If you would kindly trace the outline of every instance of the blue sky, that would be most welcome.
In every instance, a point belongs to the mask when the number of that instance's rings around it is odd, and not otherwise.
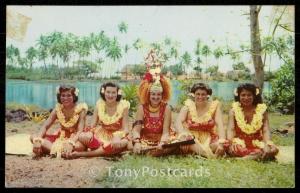
[[[196,39],[201,39],[203,43],[207,44],[213,48],[217,46],[225,46],[227,41],[230,46],[237,49],[241,43],[248,44],[250,41],[249,15],[245,15],[249,10],[249,6],[9,6],[7,7],[33,19],[28,26],[28,30],[25,38],[23,42],[17,42],[7,37],[7,45],[11,43],[18,47],[24,52],[30,46],[35,45],[36,41],[41,34],[46,34],[54,31],[54,30],[66,33],[71,32],[77,35],[87,35],[92,32],[98,32],[102,30],[111,37],[116,36],[122,44],[128,43],[132,43],[139,37],[148,42],[159,41],[163,41],[165,37],[169,37],[180,42],[180,55],[185,51],[193,53]],[[267,35],[270,25],[270,15],[272,10],[272,6],[263,6],[260,15],[259,21],[262,35]],[[127,63],[132,63],[141,62],[146,53],[138,53],[132,50],[128,56],[119,61],[119,67]],[[220,63],[220,70],[224,72],[231,69],[231,60],[225,57]],[[128,23],[128,31],[126,35],[119,33],[117,25],[122,21]],[[253,71],[250,55],[243,57],[243,60],[249,68]],[[277,69],[280,64],[279,60],[274,57],[271,64],[271,70]],[[212,65],[215,62],[212,56],[209,61]]]

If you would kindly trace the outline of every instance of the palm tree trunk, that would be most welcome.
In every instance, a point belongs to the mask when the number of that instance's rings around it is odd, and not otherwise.
[[[264,67],[261,55],[261,43],[259,29],[259,20],[258,22],[259,8],[258,10],[257,6],[250,6],[250,21],[251,41],[251,50],[252,58],[254,66],[255,72],[255,77],[254,81],[256,85],[262,89],[263,88],[264,78]]]

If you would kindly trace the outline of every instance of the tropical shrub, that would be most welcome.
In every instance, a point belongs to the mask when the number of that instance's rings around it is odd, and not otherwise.
[[[266,97],[268,105],[272,108],[272,106],[275,110],[279,110],[281,113],[286,114],[290,114],[294,113],[295,103],[295,71],[294,64],[290,59],[288,62],[281,66],[279,70],[275,73],[275,78],[271,80],[271,84],[272,88],[270,95]]]
[[[137,110],[137,106],[139,101],[138,100],[137,94],[138,86],[134,84],[128,84],[122,87],[123,95],[123,99],[125,99],[129,101],[130,103],[129,116],[132,117],[133,115]]]

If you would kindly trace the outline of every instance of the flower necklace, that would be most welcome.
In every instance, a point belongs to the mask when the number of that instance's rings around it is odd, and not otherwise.
[[[97,101],[98,113],[99,120],[101,120],[104,124],[109,125],[115,123],[122,117],[124,109],[128,108],[129,110],[130,106],[130,103],[126,100],[121,100],[117,105],[117,109],[115,113],[111,116],[106,113],[105,110],[105,101],[104,101],[100,99]]]
[[[212,116],[219,102],[220,101],[215,100],[214,102],[213,100],[207,112],[201,116],[198,116],[198,115],[195,102],[190,99],[187,99],[184,104],[188,109],[191,116],[192,121],[196,123],[203,123],[208,122],[211,118],[212,120]]]
[[[160,105],[161,107],[160,103],[157,107],[153,107],[150,103],[148,107],[150,109],[148,110],[152,113],[155,113],[159,111],[160,109]]]
[[[75,125],[77,122],[79,118],[79,115],[82,110],[86,110],[87,112],[88,107],[86,103],[81,103],[77,105],[76,106],[74,110],[74,115],[69,119],[71,120],[67,121],[66,120],[64,113],[62,112],[63,106],[63,105],[58,103],[55,108],[58,120],[63,127],[68,128],[69,128]]]
[[[262,127],[263,123],[263,115],[267,108],[266,104],[259,104],[256,106],[255,113],[250,124],[246,123],[244,114],[240,103],[238,102],[234,102],[232,105],[235,115],[235,117],[237,124],[242,131],[247,134],[253,134],[255,133]]]

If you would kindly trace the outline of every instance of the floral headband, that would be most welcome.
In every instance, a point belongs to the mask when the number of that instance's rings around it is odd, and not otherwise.
[[[238,96],[237,88],[235,88],[234,91],[234,95],[237,96]],[[260,92],[259,88],[256,88],[256,94],[257,96]]]
[[[194,99],[195,95],[195,94],[191,92],[187,94],[189,95],[187,96],[193,97]],[[208,99],[211,95],[207,95]]]
[[[77,88],[75,88],[75,93],[74,91],[75,96],[78,96],[79,94],[79,89]],[[56,93],[59,94],[60,94],[60,86],[57,86],[56,89]]]
[[[120,95],[122,95],[122,91],[123,90],[119,89],[117,94]],[[101,93],[104,94],[105,90],[103,86],[101,89]]]

